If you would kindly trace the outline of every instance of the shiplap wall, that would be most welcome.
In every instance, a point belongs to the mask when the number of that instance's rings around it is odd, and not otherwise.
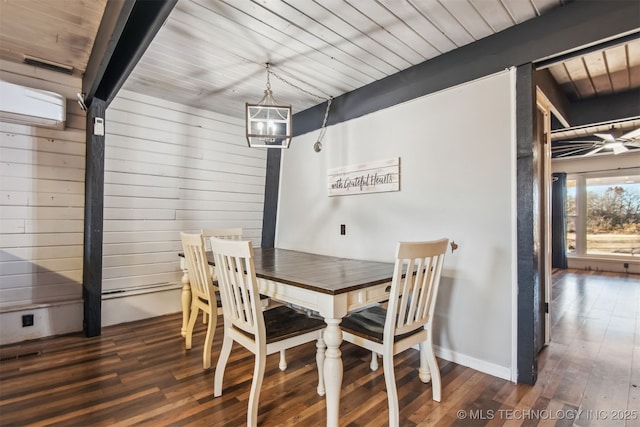
[[[67,98],[67,119],[65,131],[4,123],[0,123],[0,344],[82,329],[82,265],[85,137],[85,115],[73,100],[81,85],[81,78],[0,60],[0,79],[13,83],[60,93]],[[35,326],[22,328],[20,316],[27,312],[34,315]]]
[[[103,290],[106,298],[116,298],[103,306],[103,325],[149,317],[149,303],[141,305],[125,298],[130,295],[139,299],[141,293],[152,293],[181,288],[182,275],[177,254],[181,250],[180,231],[197,232],[202,228],[242,227],[244,236],[259,246],[261,238],[267,151],[248,148],[244,134],[244,124],[241,120],[123,90],[107,109],[106,115],[104,231],[103,256]],[[180,310],[179,293],[169,291],[163,298],[168,300],[152,303],[159,309],[151,314]]]
[[[67,127],[63,131],[0,122],[0,240],[0,278],[0,308],[81,298],[84,186],[85,124],[84,115],[77,104],[67,101]],[[68,97],[78,91],[81,83],[79,78],[2,61],[0,65],[0,78],[11,83],[57,92]]]
[[[266,165],[266,150],[249,149],[244,138],[244,121],[129,92],[122,91],[106,111],[103,273],[103,326],[180,310],[179,292],[181,276],[177,254],[180,250],[179,231],[197,232],[202,227],[243,227],[245,237],[260,245]],[[82,259],[84,200],[85,115],[75,101],[75,94],[80,91],[81,79],[18,64],[0,62],[0,77],[9,82],[62,93],[67,99],[67,128],[63,131],[0,123],[0,344],[82,330]],[[25,313],[35,314],[36,326],[21,328],[20,316]]]

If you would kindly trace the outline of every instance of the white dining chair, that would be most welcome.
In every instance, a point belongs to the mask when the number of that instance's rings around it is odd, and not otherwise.
[[[205,238],[205,244],[209,247],[206,249],[211,250],[210,245],[210,238],[212,237],[229,240],[239,240],[243,239],[243,228],[237,227],[235,228],[203,228],[201,231]],[[279,303],[274,301],[265,295],[260,295],[260,301],[263,309],[268,309],[279,305]],[[286,370],[287,364],[285,350],[283,349],[280,354],[280,361],[279,366],[282,371]],[[211,266],[212,277],[217,291],[217,278],[215,272],[215,267]],[[218,314],[222,314],[222,306],[219,304]],[[206,314],[203,314],[203,322],[206,323]]]
[[[201,229],[201,234],[203,234],[205,241],[206,250],[211,250],[209,240],[211,237],[215,237],[223,239],[236,240],[241,240],[243,236],[243,229],[238,227],[234,228],[205,228]],[[214,286],[217,290],[216,280],[215,267],[209,266],[214,284]],[[218,314],[222,314],[222,308],[220,304],[218,307]],[[203,314],[203,322],[206,323],[206,314]]]
[[[395,264],[389,298],[386,309],[379,305],[374,305],[348,315],[342,320],[341,326],[344,340],[369,350],[382,356],[389,411],[389,426],[399,426],[399,407],[395,380],[393,356],[416,345],[420,345],[420,361],[419,378],[425,383],[431,380],[433,400],[441,401],[441,379],[438,365],[433,351],[432,334],[432,322],[445,253],[448,245],[448,239],[425,242],[399,242],[397,246]]]
[[[190,312],[185,339],[185,349],[191,349],[194,326],[200,310],[207,319],[207,330],[205,338],[203,354],[203,368],[208,370],[211,366],[211,349],[217,321],[219,301],[216,297],[216,291],[207,260],[204,237],[201,233],[192,234],[181,232],[181,239],[191,290],[191,299]]]
[[[209,240],[211,237],[215,237],[223,239],[236,240],[241,240],[243,237],[243,228],[239,227],[234,228],[202,228],[201,232],[204,236],[206,240],[205,244],[209,247]],[[210,247],[207,248],[210,250]]]
[[[324,321],[307,316],[286,306],[281,306],[266,310],[262,309],[259,298],[258,286],[254,264],[254,253],[251,241],[236,241],[211,238],[211,246],[214,256],[223,308],[224,324],[224,334],[222,346],[214,376],[214,398],[222,395],[224,371],[234,342],[238,343],[255,354],[255,363],[247,410],[247,426],[256,426],[257,422],[260,390],[263,380],[267,355],[312,341],[318,340],[316,358],[318,366],[319,384],[318,389],[324,389],[322,375],[325,346],[321,336],[325,325]]]

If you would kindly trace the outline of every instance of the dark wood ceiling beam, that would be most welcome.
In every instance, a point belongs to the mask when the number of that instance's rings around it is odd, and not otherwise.
[[[82,91],[85,97],[85,103],[89,106],[93,98],[102,79],[103,74],[113,55],[118,41],[120,38],[132,9],[136,1],[132,0],[124,1],[111,1],[106,3],[105,10],[100,24],[83,78],[82,85]]]
[[[640,89],[635,89],[621,93],[591,98],[585,100],[572,102],[569,107],[570,115],[570,123],[572,127],[598,123],[617,121],[627,119],[640,117]]]
[[[606,41],[639,32],[640,1],[635,0],[621,0],[613,2],[606,0],[577,0],[541,16],[454,50],[338,97],[333,100],[327,124],[331,125],[355,118],[422,96],[498,72],[510,67],[543,61]],[[326,104],[320,104],[294,115],[294,135],[301,135],[320,128]]]
[[[82,90],[85,95],[85,103],[89,106],[94,96],[104,100],[108,106],[124,83],[175,6],[178,0],[151,1],[143,0],[113,0],[107,2],[104,14],[100,24],[82,83]]]
[[[548,68],[560,62],[564,62],[576,58],[606,49],[610,49],[618,46],[623,45],[638,39],[640,36],[640,28],[629,34],[600,43],[587,46],[587,47],[572,51],[541,61],[536,62],[536,69],[540,70]]]
[[[82,86],[87,107],[84,219],[83,254],[83,304],[84,308],[83,329],[87,337],[100,335],[101,331],[103,221],[104,201],[105,111],[124,83],[175,6],[177,0],[156,1],[138,0],[111,0],[107,3],[83,79]]]

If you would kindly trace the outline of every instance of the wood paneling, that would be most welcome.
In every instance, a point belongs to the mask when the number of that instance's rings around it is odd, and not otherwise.
[[[81,299],[83,210],[84,202],[84,121],[74,119],[83,115],[78,106],[68,102],[66,130],[56,130],[0,123],[0,271],[0,310],[23,305],[33,305]],[[80,85],[80,78],[47,71],[36,73],[33,67],[2,61],[0,65],[0,75],[4,79],[41,89],[70,94]]]
[[[181,249],[179,231],[196,231],[202,228],[238,226],[244,229],[246,237],[256,240],[261,236],[262,209],[266,163],[266,150],[253,150],[248,148],[244,137],[242,121],[229,117],[129,92],[123,92],[113,102],[107,111],[106,120],[107,139],[105,153],[105,201],[103,290],[110,291],[173,284],[179,284],[182,276],[177,255]]]
[[[44,2],[37,0],[8,0],[0,3],[0,55],[19,62],[23,60],[21,54],[25,54],[46,60],[74,67],[76,76],[80,76],[86,67],[96,34],[107,0],[83,1],[51,0]]]
[[[288,81],[322,97],[338,96],[499,32],[568,5],[572,0],[479,0],[440,2],[429,0],[405,2],[392,0],[359,2],[336,0],[319,0],[295,4],[281,0],[265,2],[237,0],[180,0],[125,85],[127,89],[237,117],[243,117],[244,102],[259,99],[265,83],[264,63],[269,62]],[[57,0],[8,0],[0,3],[0,57],[19,64],[25,54],[72,66],[77,77],[86,71],[89,58],[107,2],[103,0],[92,2]],[[552,71],[571,96],[580,99],[600,94],[624,90],[639,85],[638,43],[588,55],[576,63],[558,64]],[[280,81],[273,81],[277,99],[293,104],[294,111],[301,111],[318,104],[318,99]],[[75,93],[65,95],[73,99]]]
[[[176,254],[180,250],[179,231],[237,225],[258,245],[261,234],[267,150],[252,150],[247,147],[240,120],[140,95],[125,93],[115,100],[107,112],[106,121],[103,275],[105,291],[179,284],[182,276]],[[2,242],[0,253],[0,308],[5,309],[18,305],[45,304],[58,301],[79,299],[81,295],[85,161],[84,120],[67,121],[67,130],[61,131],[0,123],[0,195],[0,238]],[[79,85],[79,79],[61,75],[51,83],[39,82],[42,89],[72,91],[68,84]],[[9,65],[2,73],[10,78],[30,67]],[[85,119],[76,103],[69,102],[69,116]],[[35,80],[29,80],[30,85],[36,87]],[[79,129],[69,126],[79,122]]]
[[[573,101],[627,91],[633,88],[637,88],[640,81],[637,76],[640,75],[640,38],[623,44],[613,46],[560,62],[550,67],[549,69],[554,78],[558,82],[569,99]]]
[[[176,314],[105,328],[101,337],[85,338],[76,334],[0,347],[0,411],[3,425],[82,425],[105,426],[146,425],[233,426],[244,425],[254,360],[253,355],[239,346],[234,348],[225,373],[224,395],[213,399],[212,370],[203,370],[201,356],[206,326],[197,322],[193,348],[187,352],[179,332],[181,316]],[[419,360],[417,351],[404,352],[395,359],[401,426],[491,426],[574,425],[610,425],[626,425],[595,417],[625,414],[627,427],[640,423],[637,401],[639,347],[640,277],[632,275],[598,274],[572,270],[559,270],[554,273],[552,343],[541,352],[539,376],[535,386],[519,385],[439,359],[443,382],[442,403],[431,401],[431,385],[421,383],[417,376]],[[315,344],[309,343],[287,351],[288,368],[283,373],[278,369],[278,355],[268,356],[259,407],[258,425],[296,425],[321,426],[325,424],[325,401],[316,392]],[[340,422],[345,426],[383,426],[389,424],[383,370],[372,372],[369,368],[370,352],[345,343],[341,347],[344,367]],[[217,360],[222,338],[222,323],[220,321],[214,339],[212,357]]]
[[[502,1],[496,0],[439,2],[430,0],[410,1],[364,1],[320,0],[294,3],[280,0],[267,2],[236,0],[213,1],[203,0],[180,0],[125,85],[126,89],[238,117],[244,117],[244,103],[259,100],[266,84],[265,62],[273,63],[273,70],[292,85],[271,78],[274,95],[279,102],[291,103],[294,111],[302,111],[319,103],[318,97],[299,91],[298,86],[317,96],[336,97],[513,26],[532,19],[563,5],[565,0]]]

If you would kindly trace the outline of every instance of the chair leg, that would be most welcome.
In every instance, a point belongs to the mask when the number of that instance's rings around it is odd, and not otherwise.
[[[185,349],[192,349],[192,337],[199,310],[199,307],[192,306],[190,312],[191,312],[187,326],[187,329],[185,337]]]
[[[371,358],[370,368],[372,371],[376,371],[378,368],[379,367],[378,362],[378,355],[377,353],[372,351]]]
[[[217,315],[212,314],[209,315],[209,320],[204,344],[203,357],[203,369],[209,369],[211,366],[211,358],[212,344],[217,322]]]
[[[214,397],[218,397],[222,395],[222,388],[224,372],[232,347],[233,339],[225,333],[223,340],[222,346],[219,357],[216,367],[214,377]]]
[[[279,367],[281,371],[285,371],[287,367],[286,357],[285,355],[285,351],[284,349],[280,351],[280,356]]]
[[[433,350],[433,346],[431,338],[431,334],[424,344],[427,362],[431,373],[432,386],[432,390],[433,400],[439,402],[441,401],[441,379],[440,370]]]
[[[424,383],[429,383],[431,380],[431,373],[429,365],[429,357],[428,352],[429,354],[428,345],[426,341],[419,344],[420,358],[420,366],[418,371],[420,380]]]
[[[399,407],[396,386],[394,368],[393,355],[390,351],[389,354],[383,355],[383,365],[386,389],[387,389],[387,395],[389,411],[389,427],[399,427]]]
[[[266,356],[265,352],[259,350],[255,357],[255,364],[253,378],[249,397],[247,417],[247,426],[255,427],[257,424],[259,401],[260,392],[263,380],[266,361]]]
[[[323,333],[322,329],[319,333],[319,337],[316,344],[317,350],[316,358],[318,373],[318,384],[317,391],[318,395],[323,396],[325,395],[324,374],[324,361],[325,357],[326,345],[323,339]]]

